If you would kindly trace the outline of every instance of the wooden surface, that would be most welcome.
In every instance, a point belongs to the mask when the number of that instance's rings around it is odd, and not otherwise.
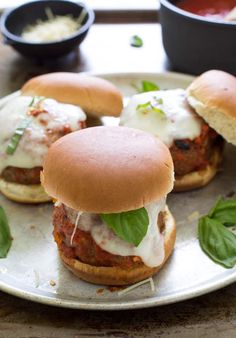
[[[23,338],[30,337],[34,338],[93,337],[176,337],[184,338],[193,337],[236,337],[236,283],[217,292],[177,304],[156,308],[133,311],[117,312],[90,312],[53,308],[22,300],[0,292],[0,338]],[[159,72],[170,68],[166,59],[161,43],[160,28],[159,24],[122,25],[94,25],[79,51],[64,59],[41,63],[24,59],[8,47],[0,45],[0,97],[18,89],[29,78],[37,74],[58,70],[73,71],[119,72],[134,71]],[[129,46],[129,39],[132,34],[138,34],[143,38],[144,46],[140,49]]]
[[[33,61],[22,57],[10,47],[0,45],[0,97],[5,95],[20,88],[23,83],[29,78],[38,74],[53,71],[76,71],[115,72],[139,71],[158,72],[168,68],[168,63],[165,56],[161,42],[161,33],[159,24],[97,24],[92,27],[88,34],[79,51],[72,53],[67,57],[56,60],[41,62]],[[143,40],[143,48],[130,47],[130,37],[133,35],[139,35]]]

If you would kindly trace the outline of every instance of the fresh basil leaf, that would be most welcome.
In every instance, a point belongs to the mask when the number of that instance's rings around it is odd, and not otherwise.
[[[222,198],[220,197],[217,201],[215,205],[211,208],[208,214],[209,215],[205,215],[211,218],[217,208],[218,204]]]
[[[134,47],[141,47],[143,46],[143,42],[141,38],[137,35],[133,35],[130,40],[130,45]]]
[[[199,242],[202,249],[213,261],[227,268],[232,268],[236,263],[236,235],[222,225],[222,223],[217,220],[210,218],[206,216],[201,218],[200,219],[198,225],[198,230]]]
[[[15,151],[20,141],[20,140],[29,124],[30,124],[30,119],[26,118],[22,120],[21,123],[16,129],[13,135],[10,140],[6,149],[6,153],[9,155],[15,154],[14,153]]]
[[[147,101],[149,102],[146,102],[142,104],[138,104],[136,108],[137,111],[145,109],[144,110],[144,112],[146,108],[148,108],[154,112],[157,113],[162,116],[165,116],[165,112],[163,110],[156,106],[151,103],[151,101]]]
[[[142,208],[126,212],[107,214],[102,214],[100,215],[102,219],[107,225],[111,229],[112,229],[117,236],[122,239],[128,242],[133,244],[137,247],[145,236],[146,235],[149,223],[149,219],[148,214],[145,208]]]
[[[139,110],[145,108],[151,107],[151,102],[149,101],[147,102],[142,104],[138,104],[136,108],[136,110]]]
[[[32,97],[32,99],[29,105],[29,107],[32,107],[36,99],[36,96]]]
[[[11,246],[12,240],[11,233],[10,235],[10,230],[8,222],[7,217],[3,208],[1,206],[0,208],[0,258],[5,258]]]
[[[140,91],[141,92],[145,92],[156,91],[160,90],[160,87],[157,85],[155,83],[144,80],[142,82],[141,80],[142,87]]]
[[[165,112],[161,109],[157,107],[156,107],[151,104],[151,107],[153,111],[161,115],[161,116],[165,116]]]
[[[220,198],[215,205],[211,210],[209,214],[210,217],[219,221],[224,225],[227,226],[232,226],[236,224],[236,199],[225,200],[222,198]]]
[[[138,93],[150,92],[151,91],[156,91],[160,90],[160,87],[154,83],[146,80],[142,80],[141,83],[141,87],[138,86],[134,83],[131,84],[135,89]]]

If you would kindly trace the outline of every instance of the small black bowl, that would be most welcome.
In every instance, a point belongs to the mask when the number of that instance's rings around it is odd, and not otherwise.
[[[93,10],[89,8],[83,3],[76,3],[71,1],[59,0],[40,0],[29,2],[18,7],[5,11],[2,16],[0,25],[2,34],[3,34],[5,43],[10,45],[20,53],[28,57],[41,58],[47,58],[58,57],[67,54],[77,47],[83,40],[94,21],[95,16]],[[39,19],[46,20],[47,18],[45,11],[46,7],[50,8],[55,15],[66,15],[70,14],[77,19],[84,8],[87,13],[79,30],[69,37],[59,41],[42,43],[37,43],[29,42],[22,38],[21,34],[24,28],[28,25],[34,24]]]
[[[193,14],[178,8],[176,5],[178,1],[159,0],[161,4],[160,13],[160,20],[162,27],[162,38],[165,51],[174,68],[187,73],[198,74],[210,69],[220,69],[231,73],[236,74],[236,44],[234,43],[236,35],[236,23],[230,23],[222,21],[218,21]]]

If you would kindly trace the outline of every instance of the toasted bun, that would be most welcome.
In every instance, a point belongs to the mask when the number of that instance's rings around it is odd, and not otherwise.
[[[219,164],[221,163],[222,159],[222,149],[220,148],[215,148],[213,153],[212,154],[210,162],[208,166],[204,169],[197,171],[181,176],[179,176],[175,177],[174,188],[174,192],[186,191],[202,187],[208,184],[214,177],[219,169]]]
[[[0,192],[4,195],[11,200],[22,203],[41,203],[50,201],[51,199],[45,192],[43,188],[40,184],[30,185],[26,185],[9,182],[5,181],[5,180],[0,178]]]
[[[87,114],[98,116],[119,116],[123,107],[122,95],[114,85],[107,80],[96,77],[75,73],[51,73],[35,77],[28,81],[21,89],[22,95],[37,96],[43,96],[56,99],[58,102],[68,103],[80,106]]]
[[[111,285],[125,285],[132,284],[145,279],[152,276],[161,269],[169,257],[173,250],[175,242],[176,236],[176,226],[175,221],[173,217],[168,208],[166,208],[165,225],[165,256],[164,260],[162,264],[154,268],[150,268],[143,264],[138,267],[127,269],[119,267],[101,267],[89,265],[82,262],[76,259],[72,259],[68,258],[59,250],[60,257],[67,268],[72,271],[75,275],[88,282],[96,284]]]
[[[158,139],[142,131],[124,127],[94,127],[81,130],[67,135],[58,140],[51,146],[45,159],[42,177],[42,183],[47,193],[75,210],[97,213],[112,213],[126,211],[140,208],[147,204],[160,199],[173,189],[173,162],[168,148]]]
[[[194,80],[187,90],[188,98],[189,103],[195,110],[206,122],[229,142],[235,144],[236,146],[236,78],[226,72],[215,70],[206,72]]]

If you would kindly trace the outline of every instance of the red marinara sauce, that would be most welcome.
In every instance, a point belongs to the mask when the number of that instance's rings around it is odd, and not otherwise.
[[[236,0],[181,0],[177,2],[176,6],[179,8],[192,13],[195,14],[206,17],[216,19],[223,19],[236,5]]]

